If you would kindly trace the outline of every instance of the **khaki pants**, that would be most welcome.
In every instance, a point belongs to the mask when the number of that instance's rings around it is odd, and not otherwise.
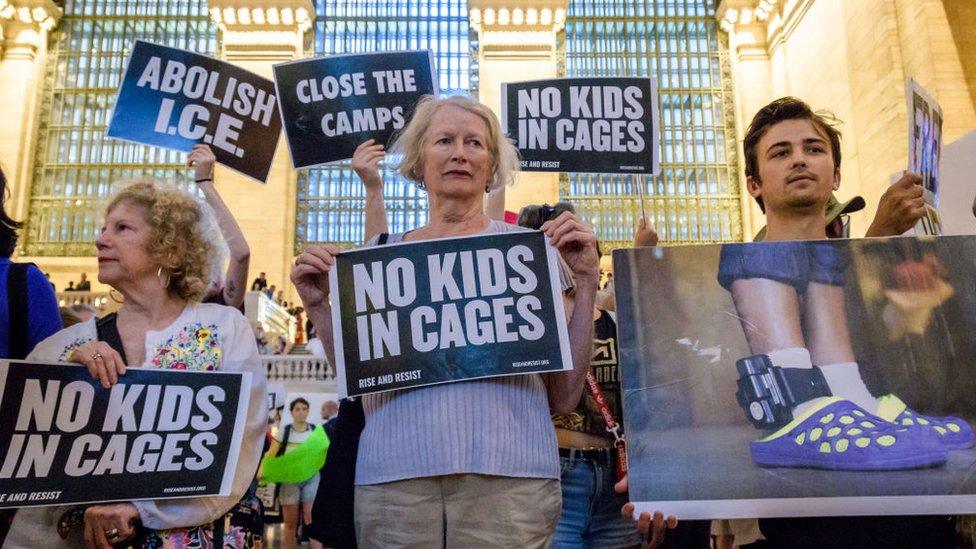
[[[360,549],[383,548],[502,548],[544,548],[548,546],[561,512],[561,492],[558,479],[546,479],[502,477],[471,474],[461,474],[405,480],[375,485],[355,486],[355,514],[357,541]]]

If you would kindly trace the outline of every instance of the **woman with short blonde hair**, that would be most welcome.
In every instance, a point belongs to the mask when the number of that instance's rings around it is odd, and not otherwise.
[[[567,413],[579,401],[592,350],[592,310],[598,275],[595,235],[590,227],[568,213],[541,227],[574,274],[579,312],[568,323],[574,370],[564,373],[478,379],[364,396],[362,400],[366,421],[360,440],[356,466],[355,511],[356,533],[360,547],[546,547],[560,512],[559,472],[555,436],[549,417],[550,406]],[[427,191],[429,223],[410,231],[389,235],[389,244],[525,230],[490,219],[484,210],[484,193],[511,180],[518,167],[516,150],[503,134],[493,112],[470,98],[424,98],[393,148],[404,155],[399,171]],[[309,247],[297,259],[291,277],[332,364],[335,355],[327,279],[340,248],[328,243]],[[352,164],[367,186],[381,184],[376,164],[382,156],[382,146],[366,143],[358,148]]]

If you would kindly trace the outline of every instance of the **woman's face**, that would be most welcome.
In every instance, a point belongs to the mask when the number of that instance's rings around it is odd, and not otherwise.
[[[155,277],[159,264],[152,260],[147,249],[147,244],[150,234],[150,225],[145,221],[145,209],[126,200],[116,205],[106,216],[104,225],[96,242],[98,262],[98,281],[118,288],[119,283],[137,282],[151,276]]]
[[[308,413],[309,409],[308,406],[302,403],[298,403],[292,408],[291,413],[294,422],[303,423],[307,421]]]
[[[482,195],[490,183],[493,166],[493,160],[488,148],[488,126],[481,117],[457,106],[448,104],[436,110],[426,131],[422,153],[423,178],[429,193],[447,197],[470,197],[472,193]]]

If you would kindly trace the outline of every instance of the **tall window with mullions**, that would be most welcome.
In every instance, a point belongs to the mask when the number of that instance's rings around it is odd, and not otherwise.
[[[683,244],[740,240],[742,232],[734,119],[726,37],[718,31],[713,0],[570,0],[566,23],[562,72],[567,76],[657,76],[660,98],[662,172],[657,178],[642,177],[639,184],[644,186],[645,210],[665,243]],[[582,214],[594,224],[599,238],[611,248],[630,245],[640,212],[639,189],[631,175],[568,174],[561,177],[560,195],[576,203]]]
[[[213,55],[217,46],[216,29],[209,19],[207,0],[162,0],[155,2],[128,0],[66,0],[60,27],[51,35],[39,125],[39,136],[32,183],[26,238],[22,239],[25,254],[40,256],[91,256],[102,212],[99,203],[112,193],[111,182],[146,175],[162,180],[191,183],[192,176],[183,166],[185,154],[147,146],[106,139],[104,134],[131,45],[137,38]]]
[[[400,0],[321,0],[317,2],[314,43],[314,55],[429,49],[434,53],[441,94],[472,92],[476,86],[475,65],[477,45],[469,29],[467,0],[418,0],[407,2]],[[365,192],[361,183],[346,161],[301,171],[298,177],[296,233],[296,252],[311,242],[330,242],[348,246],[359,245],[364,239]],[[388,166],[382,168],[390,230],[396,232],[420,226],[427,221],[426,195]]]

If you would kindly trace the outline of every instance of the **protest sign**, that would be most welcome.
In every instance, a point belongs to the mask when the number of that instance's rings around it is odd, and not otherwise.
[[[502,122],[504,131],[514,140],[521,156],[521,170],[526,171],[656,174],[660,169],[657,86],[654,78],[571,78],[502,84]]]
[[[281,126],[272,82],[228,63],[189,51],[154,44],[140,40],[135,42],[118,95],[107,133],[109,137],[188,152],[196,143],[210,144],[218,162],[258,181],[265,182],[275,153]]]
[[[630,498],[639,512],[659,510],[685,519],[973,513],[976,509],[975,453],[970,423],[976,416],[976,372],[972,357],[976,355],[976,236],[919,239],[907,238],[759,243],[614,251],[614,265],[624,420],[628,445]],[[846,398],[858,398],[845,382],[861,379],[877,402],[874,412],[854,409]],[[800,347],[810,353],[804,368]]]
[[[0,508],[223,495],[229,495],[243,437],[250,384],[250,373],[178,372],[167,370],[129,369],[109,391],[102,388],[84,367],[0,360]]]
[[[417,102],[425,95],[437,95],[437,85],[432,53],[428,51],[400,51],[382,53],[337,55],[282,63],[274,66],[274,74],[286,135],[295,168],[309,167],[351,158],[356,148],[366,140],[373,139],[378,143],[388,145],[392,136],[410,120]]]
[[[558,272],[558,256],[541,233],[527,231],[373,247],[340,254],[330,274],[330,282],[339,398],[397,389],[494,376],[567,370],[572,368]]]
[[[909,171],[921,175],[923,182],[923,189],[926,206],[926,213],[915,228],[915,235],[942,235],[941,222],[938,209],[941,186],[940,175],[940,164],[942,143],[943,113],[937,101],[915,79],[909,79],[906,86],[907,90],[909,117]]]

